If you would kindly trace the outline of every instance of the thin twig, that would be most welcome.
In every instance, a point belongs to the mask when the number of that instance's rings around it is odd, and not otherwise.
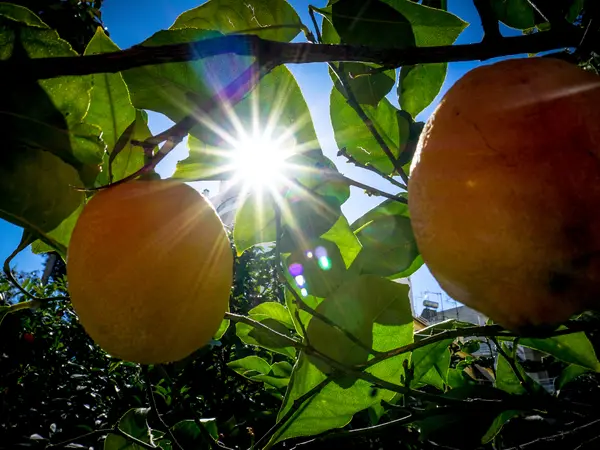
[[[402,166],[399,162],[398,157],[394,155],[391,149],[386,142],[382,135],[377,129],[373,121],[366,113],[358,101],[353,91],[349,85],[348,80],[344,71],[344,64],[342,61],[337,68],[332,62],[328,65],[337,77],[345,92],[348,105],[354,110],[371,134],[379,146],[388,158],[393,168],[393,170],[397,172],[405,184],[408,184],[408,177],[404,172]]]
[[[559,444],[559,448],[566,448],[566,441],[568,441],[574,437],[583,442],[589,438],[587,437],[594,438],[598,436],[598,429],[600,425],[600,418],[584,425],[574,428],[570,430],[553,435],[536,439],[532,441],[518,445],[515,447],[508,448],[505,450],[532,450],[537,449],[544,450],[550,448],[556,448],[554,444]]]
[[[98,190],[125,183],[150,172],[180,143],[193,127],[200,123],[213,112],[217,109],[225,109],[237,103],[260,82],[263,77],[272,70],[274,66],[260,66],[254,63],[220,92],[200,104],[188,115],[168,129],[141,142],[134,142],[145,149],[152,149],[162,142],[165,142],[155,155],[141,169],[118,181],[109,185],[83,190]]]
[[[486,325],[445,330],[436,334],[398,348],[384,352],[363,364],[356,366],[356,368],[370,367],[382,361],[401,354],[407,353],[434,343],[447,339],[455,339],[459,337],[489,337],[493,336],[506,337],[526,337],[506,330],[499,325]],[[549,332],[541,336],[535,336],[535,338],[546,338],[559,336],[584,331],[587,329],[585,324],[580,322],[568,322],[566,329]]]
[[[309,400],[316,395],[334,379],[331,377],[327,377],[304,394],[296,399],[294,401],[291,407],[277,423],[266,432],[250,449],[258,448],[262,442],[267,441],[281,429],[286,424],[305,402]]]
[[[364,164],[355,159],[353,156],[349,154],[345,148],[341,148],[336,155],[345,157],[348,161],[358,167],[375,173],[389,182],[400,188],[405,190],[407,189],[406,185],[398,181],[392,177],[384,173],[372,165]]]
[[[95,430],[61,442],[54,444],[50,444],[45,447],[46,450],[63,447],[67,445],[95,435],[104,433],[108,434],[110,433],[114,433],[114,428],[107,428],[105,429],[101,429]]]
[[[112,431],[113,433],[121,436],[135,444],[138,445],[143,448],[150,450],[154,450],[159,448],[143,441],[133,436],[119,428],[118,424],[117,424]]]
[[[515,358],[517,345],[513,341],[513,348],[514,352],[512,357],[506,353],[498,341],[495,337],[490,337],[496,348],[500,356],[501,356],[507,361],[520,384],[529,394],[534,394],[529,383],[527,381],[523,376],[518,366]]]
[[[135,46],[125,50],[100,54],[80,56],[37,58],[22,60],[9,59],[0,62],[0,73],[20,73],[36,80],[75,75],[88,75],[98,73],[113,73],[144,66],[196,60],[218,55],[229,54],[255,57],[258,64],[275,66],[292,63],[339,62],[357,62],[372,63],[395,68],[407,65],[443,62],[485,60],[492,58],[516,54],[535,53],[578,46],[584,30],[571,26],[560,32],[549,31],[517,36],[504,37],[501,42],[491,44],[486,42],[444,46],[397,48],[373,48],[365,46],[340,44],[336,45],[269,41],[254,35],[230,35],[192,42],[159,46]]]
[[[363,189],[368,193],[386,198],[400,203],[407,204],[407,199],[401,196],[390,194],[377,188],[370,186],[347,177],[343,175],[338,173],[331,174],[331,176],[347,183],[348,185],[357,187]]]
[[[233,313],[226,312],[224,318],[235,322],[239,322],[244,323],[255,328],[260,329],[267,332],[277,336],[277,337],[286,341],[292,346],[296,348],[304,349],[304,344],[301,342],[291,337],[277,331],[267,326],[260,322],[250,318],[250,317]]]
[[[5,275],[10,283],[20,291],[25,296],[31,300],[27,302],[23,302],[11,305],[8,312],[15,312],[22,309],[31,309],[39,307],[44,302],[65,300],[69,300],[69,297],[65,296],[47,297],[38,297],[25,290],[14,276],[10,267],[10,263],[20,252],[26,248],[35,240],[31,234],[26,230],[24,230],[22,238],[16,249],[8,256],[4,262],[3,269]]]
[[[150,378],[149,371],[147,366],[142,366],[142,370],[144,375],[146,387],[151,406],[156,416],[160,423],[166,431],[172,441],[173,446],[178,448],[180,450],[184,450],[175,437],[171,429],[167,423],[163,419],[158,409],[155,398],[152,384]]]

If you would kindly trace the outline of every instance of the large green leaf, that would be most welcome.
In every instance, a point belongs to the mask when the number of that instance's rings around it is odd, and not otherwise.
[[[493,421],[489,428],[486,432],[482,438],[481,443],[486,444],[492,440],[501,430],[506,423],[511,419],[515,417],[521,413],[517,410],[507,410],[499,414]]]
[[[249,195],[243,202],[240,207],[236,209],[235,225],[234,227],[233,236],[238,255],[240,255],[249,248],[255,245],[275,241],[276,237],[275,214],[275,210],[276,206],[273,199],[270,195]]]
[[[22,6],[6,2],[0,2],[0,15],[4,16],[16,22],[20,22],[32,27],[49,28],[41,19],[30,10]]]
[[[203,126],[197,126],[191,133],[198,139],[190,141],[190,154],[188,158],[179,162],[174,177],[183,179],[192,180],[217,178],[232,167],[230,157],[235,149],[234,143],[243,140],[244,135],[255,137],[256,129],[260,130],[259,134],[277,141],[283,140],[287,147],[280,150],[295,153],[307,153],[313,159],[323,158],[308,108],[299,86],[290,71],[285,66],[280,66],[265,76],[254,90],[241,101],[224,117],[217,115],[211,118],[211,122]],[[305,171],[309,169],[300,167],[293,172],[301,170]],[[296,158],[292,158],[292,162],[297,165]]]
[[[342,258],[346,267],[349,268],[361,250],[362,246],[360,242],[350,227],[348,221],[344,215],[341,215],[333,226],[325,233],[321,237],[321,238],[335,243],[339,250]]]
[[[31,231],[64,253],[68,239],[64,239],[60,230],[62,223],[79,209],[84,200],[84,193],[73,188],[83,186],[75,169],[51,153],[39,149],[24,147],[13,147],[0,153],[0,217]]]
[[[410,113],[412,117],[415,117],[432,102],[440,91],[446,77],[447,63],[434,63],[432,64],[421,64],[410,66],[403,66],[400,72],[398,91],[398,95],[399,103],[402,109]]]
[[[345,79],[345,83],[354,94],[355,99],[361,104],[370,105],[376,107],[381,100],[390,92],[395,83],[395,71],[391,70],[375,73],[370,73],[377,67],[365,64],[357,63],[345,63],[338,66]],[[345,93],[340,81],[336,75],[332,74],[330,69],[330,74],[336,87],[340,92]]]
[[[194,28],[216,30],[224,33],[241,32],[246,32],[257,35],[265,39],[281,41],[290,41],[297,35],[301,28],[301,22],[295,10],[284,0],[247,0],[242,4],[237,0],[210,0],[199,6],[183,13],[175,21],[171,28]],[[282,28],[272,27],[286,25]]]
[[[286,260],[287,269],[291,276],[295,277],[294,281],[299,288],[312,295],[324,298],[328,296],[336,290],[344,281],[348,274],[346,267],[339,249],[334,243],[324,239],[313,240],[313,241],[299,249],[293,251]]]
[[[288,385],[290,376],[292,371],[292,366],[287,362],[278,362],[272,365],[263,359],[256,356],[249,356],[238,360],[229,362],[227,366],[239,374],[251,380],[261,382],[279,389],[286,387]]]
[[[521,365],[516,360],[514,363],[516,369],[519,373],[518,377],[513,368],[505,357],[500,354],[498,356],[496,368],[496,377],[495,386],[499,389],[501,389],[510,394],[521,395],[526,394],[529,389],[535,392],[540,392],[544,389],[527,374]],[[503,343],[501,343],[502,347],[507,354],[509,354],[511,350]],[[521,378],[526,384],[521,383]]]
[[[132,144],[133,140],[143,141],[153,135],[148,126],[148,121],[147,112],[140,110],[134,110],[134,121],[126,128],[121,136],[119,136],[115,148],[109,148],[110,152],[105,155],[102,170],[97,179],[97,184],[101,185],[105,185],[109,183],[109,174],[112,174],[112,182],[120,180],[138,171],[144,164],[144,152],[142,147]]]
[[[388,48],[404,48],[414,46],[415,38],[410,21],[396,9],[379,0],[339,0],[327,9],[330,14],[330,20],[343,43]]]
[[[127,87],[120,73],[92,74],[93,87],[90,104],[86,118],[87,122],[100,126],[103,132],[103,139],[110,151],[114,148],[118,139],[125,130],[135,120],[135,109],[131,103]],[[90,55],[118,51],[119,47],[105,34],[102,28],[98,28],[94,36],[87,46],[84,55]]]
[[[61,77],[37,81],[23,78],[21,74],[5,73],[0,98],[0,117],[2,121],[4,133],[4,147],[13,151],[22,146],[36,147],[51,152],[78,170],[84,182],[88,184],[93,181],[104,152],[104,144],[100,138],[100,128],[83,122],[90,102],[91,77],[85,76]],[[60,39],[56,31],[38,26],[28,26],[25,22],[17,21],[14,17],[23,18],[18,7],[4,4],[0,15],[0,40],[6,44],[0,47],[0,59],[24,60],[30,58],[39,58],[55,56],[76,56],[77,54],[66,41]],[[10,17],[2,13],[9,13],[13,6],[15,14]]]
[[[195,107],[213,96],[241,74],[250,64],[251,58],[225,54],[199,60],[186,62],[151,65],[128,70],[122,73],[129,89],[133,105],[139,109],[146,109],[160,112],[168,116],[171,120],[176,121],[191,113]],[[140,45],[149,47],[180,43],[186,43],[221,36],[220,32],[203,30],[192,28],[184,28],[175,30],[164,30],[156,33]]]
[[[555,381],[555,388],[558,390],[562,389],[565,385],[574,380],[581,375],[589,371],[590,370],[579,365],[574,364],[570,364],[564,369],[562,371],[559,376]]]
[[[251,345],[259,346],[290,357],[294,358],[296,354],[294,347],[285,339],[268,331],[240,322],[236,324],[236,335],[245,343]],[[268,303],[266,307],[258,306],[249,311],[248,315],[253,319],[282,334],[291,337],[294,326],[289,314],[283,305],[276,307],[274,303]]]
[[[394,170],[394,166],[373,136],[371,132],[352,107],[348,104],[346,98],[335,88],[331,91],[330,106],[330,113],[336,141],[339,148],[343,148],[359,162],[370,165],[387,174],[391,174]],[[399,131],[397,109],[385,98],[379,102],[377,107],[363,105],[364,112],[371,121],[393,154],[397,158],[400,152],[401,143],[407,140],[409,136],[400,136]]]
[[[451,339],[447,339],[418,349],[412,352],[411,359],[411,366],[413,370],[413,382],[418,383],[429,372],[433,369],[434,372],[438,374],[439,378],[443,381],[447,381],[447,375],[450,362],[450,353],[448,346],[454,341]]]
[[[171,430],[181,448],[188,449],[195,448],[193,449],[206,450],[213,448],[207,441],[195,420],[182,420],[171,427]],[[203,426],[213,439],[218,439],[218,433],[217,422],[215,418],[207,419],[202,418],[197,420]]]
[[[468,24],[455,15],[439,9],[430,8],[416,3],[409,0],[381,0],[383,1],[398,11],[409,21],[413,31],[416,45],[420,47],[425,46],[432,46],[449,45],[453,43],[461,32],[465,29]]]
[[[354,262],[354,267],[362,273],[369,273],[392,278],[411,275],[423,262],[418,258],[419,254],[409,218],[407,205],[387,199],[382,203],[365,214],[351,225],[362,245],[362,249]]]
[[[529,338],[520,340],[518,344],[528,347],[536,349],[549,354],[562,361],[588,368],[596,372],[600,372],[600,363],[595,353],[594,348],[584,332],[543,339],[533,339]]]
[[[385,351],[413,342],[413,324],[407,292],[409,287],[371,276],[358,278],[321,303],[316,309],[355,335],[368,341],[376,351]],[[335,380],[328,383],[312,398],[304,402],[273,437],[271,444],[292,437],[313,435],[346,425],[354,414],[384,400],[389,402],[396,393],[372,387],[370,383],[359,380],[348,385],[347,380]],[[313,363],[314,359],[301,354],[294,368],[284,403],[278,415],[278,421],[283,418],[297,399],[325,380],[327,376]],[[312,345],[331,355],[335,353],[347,362],[356,361],[343,346],[347,345],[356,350],[356,345],[348,341],[346,337],[327,326],[327,330],[313,335],[318,319],[314,318],[309,323],[309,333],[314,338],[309,340]],[[398,383],[403,369],[403,363],[409,355],[403,355],[383,361],[366,370],[374,375],[389,382]],[[344,304],[336,306],[336,300]],[[335,351],[329,346],[336,346]]]
[[[119,429],[128,435],[132,436],[143,442],[153,445],[151,431],[147,422],[147,416],[150,410],[149,408],[135,408],[130,410],[122,416],[118,423]],[[139,450],[141,447],[125,437],[111,433],[107,435],[104,444],[104,450]]]

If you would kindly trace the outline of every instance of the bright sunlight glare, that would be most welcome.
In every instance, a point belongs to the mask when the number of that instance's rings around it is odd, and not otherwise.
[[[284,181],[285,182],[287,165],[286,160],[292,153],[292,149],[288,148],[289,144],[289,139],[283,140],[272,139],[263,135],[261,136],[251,136],[245,137],[236,142],[231,156],[234,175],[234,180],[244,184],[247,188],[254,189],[268,188],[274,189]]]

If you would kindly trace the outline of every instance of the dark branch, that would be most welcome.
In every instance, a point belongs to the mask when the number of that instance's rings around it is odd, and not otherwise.
[[[491,0],[474,0],[474,4],[481,19],[482,25],[484,32],[484,42],[488,43],[493,42],[497,42],[501,40],[502,36],[500,32],[498,20],[491,6]]]
[[[388,49],[351,45],[338,45],[303,43],[287,43],[264,40],[254,35],[232,35],[195,42],[151,47],[137,46],[120,51],[87,56],[39,58],[24,60],[0,60],[0,73],[26,74],[33,79],[45,79],[70,75],[87,75],[97,73],[114,73],[138,67],[168,63],[190,61],[223,54],[234,54],[244,56],[254,56],[260,65],[270,64],[274,66],[291,63],[339,62],[366,62],[392,67],[422,63],[482,60],[516,54],[534,53],[577,46],[581,41],[583,30],[575,27],[570,27],[559,32],[550,31],[504,38],[500,42],[490,43],[486,42],[448,46],[416,47],[405,49]]]

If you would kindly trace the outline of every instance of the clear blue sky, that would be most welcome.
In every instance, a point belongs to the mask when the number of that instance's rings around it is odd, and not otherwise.
[[[204,2],[200,0],[180,0],[176,1],[162,0],[105,0],[102,11],[104,22],[108,28],[111,37],[119,47],[126,48],[141,42],[159,30],[168,28],[179,14]],[[377,187],[389,189],[389,185],[374,174],[355,168],[336,156],[338,150],[333,136],[329,113],[329,93],[331,89],[331,81],[327,73],[326,64],[290,65],[302,90],[308,104],[320,143],[326,156],[332,159],[343,173]],[[448,0],[449,10],[470,24],[458,38],[457,43],[471,43],[480,41],[483,33],[473,2],[469,0]],[[382,200],[380,198],[364,196],[358,189],[353,188],[352,196],[342,208],[351,222]],[[417,311],[421,311],[420,296],[424,291],[443,292],[427,269],[422,268],[413,277],[413,295]],[[0,261],[4,260],[19,243],[21,233],[20,229],[0,219]],[[473,62],[450,64],[446,80],[442,90],[443,94],[458,78],[479,63]],[[27,250],[16,258],[15,263],[18,269],[27,271],[39,269],[43,259]],[[182,144],[162,162],[159,171],[163,177],[172,173],[176,162],[186,156],[187,150]],[[324,6],[326,1],[290,0],[306,25],[311,23],[308,13],[308,5]],[[153,132],[163,131],[171,123],[159,114],[150,113],[150,126]],[[426,120],[442,94],[417,119]],[[517,31],[504,28],[502,33],[513,34]],[[199,186],[212,189],[216,187],[214,183]],[[446,308],[454,306],[444,298]],[[396,101],[391,95],[389,100]]]

